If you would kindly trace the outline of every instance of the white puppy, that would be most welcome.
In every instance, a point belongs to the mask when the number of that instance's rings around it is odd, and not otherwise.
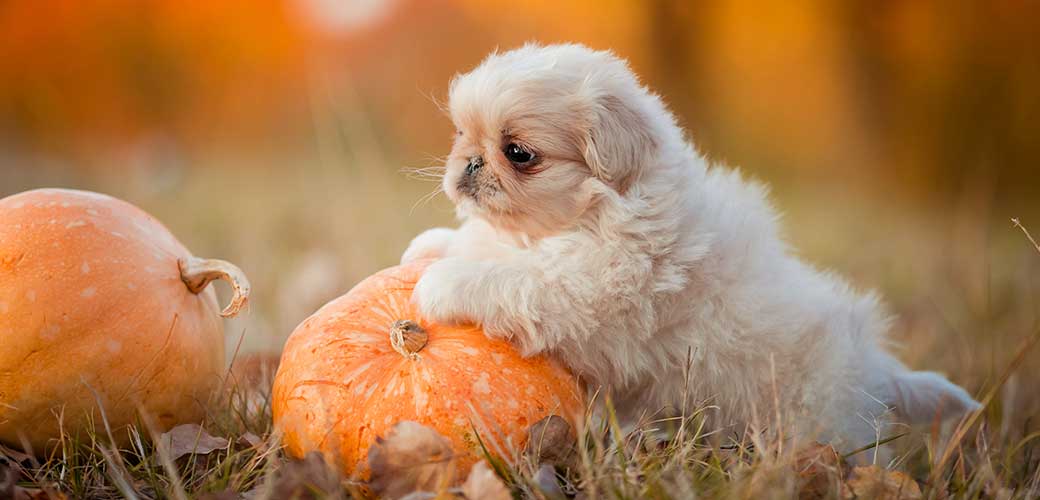
[[[777,213],[768,203],[765,189],[731,170],[709,166],[686,139],[662,101],[643,86],[619,57],[578,45],[530,46],[488,57],[478,68],[453,80],[450,91],[450,114],[458,130],[442,184],[464,224],[457,230],[433,229],[416,238],[402,259],[439,256],[416,286],[414,299],[426,315],[439,321],[480,323],[488,335],[509,338],[527,354],[552,354],[596,388],[610,393],[621,416],[631,422],[645,414],[674,413],[685,404],[709,402],[719,408],[717,424],[772,424],[779,408],[795,431],[848,449],[872,443],[891,409],[906,422],[928,421],[938,415],[955,416],[979,406],[966,392],[936,373],[910,371],[882,348],[889,320],[874,296],[857,293],[838,277],[818,271],[792,254],[777,233]]]

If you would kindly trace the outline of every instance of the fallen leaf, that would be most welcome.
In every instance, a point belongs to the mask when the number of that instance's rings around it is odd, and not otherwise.
[[[183,456],[191,454],[200,455],[206,455],[218,450],[226,449],[230,443],[227,439],[212,436],[197,424],[184,424],[175,427],[160,436],[160,443],[169,455],[169,459],[174,461]]]
[[[63,494],[52,489],[28,488],[18,486],[18,479],[20,475],[15,469],[4,463],[0,463],[0,499],[7,500],[65,500],[68,498]]]
[[[370,472],[370,486],[376,495],[388,498],[399,498],[416,491],[444,492],[454,482],[455,474],[454,453],[449,440],[432,429],[412,421],[403,421],[394,425],[385,438],[377,437],[376,442],[369,448],[368,457]]]
[[[555,467],[549,464],[542,464],[535,474],[533,479],[539,490],[545,497],[554,498],[564,497],[565,494],[559,484],[556,472]]]
[[[814,443],[798,452],[795,459],[795,468],[800,480],[799,497],[808,499],[813,498],[828,498],[835,489],[840,487],[842,479],[847,475],[847,464],[832,446],[818,443]]]
[[[524,453],[537,464],[546,463],[567,467],[576,455],[575,450],[576,439],[574,431],[569,423],[562,417],[555,415],[551,415],[538,421],[529,428]]]
[[[33,457],[30,455],[20,451],[0,445],[0,464],[8,463],[18,465],[22,467],[29,467],[32,463]]]
[[[842,495],[845,499],[862,498],[868,498],[882,500],[914,500],[923,498],[920,488],[916,481],[902,472],[887,470],[877,466],[861,466],[853,468],[851,478],[845,483],[847,490],[843,490]]]
[[[347,498],[337,471],[326,462],[320,452],[315,451],[307,454],[303,460],[294,460],[285,463],[277,470],[270,485],[262,485],[255,490],[242,495],[247,498],[263,498],[307,500],[312,499],[343,499]]]
[[[235,441],[237,445],[242,448],[258,448],[264,441],[258,436],[250,432],[246,432]]]
[[[3,463],[0,463],[0,498],[6,499],[9,498],[14,498],[18,475],[14,470]]]
[[[24,489],[17,490],[12,500],[67,500],[68,498],[65,494],[57,491],[32,488],[33,489],[23,488]]]
[[[462,491],[465,497],[470,500],[511,500],[512,498],[510,491],[502,481],[487,465],[485,461],[480,461],[472,467],[468,477],[462,487]]]

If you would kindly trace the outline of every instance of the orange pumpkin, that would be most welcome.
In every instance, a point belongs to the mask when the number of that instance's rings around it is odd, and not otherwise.
[[[235,289],[234,299],[223,315],[235,314],[247,300],[250,285],[238,269],[224,262],[196,259],[154,218],[130,204],[104,195],[79,191],[47,189],[22,193],[0,200],[0,441],[15,445],[27,444],[40,453],[59,435],[59,422],[66,433],[82,433],[92,420],[96,432],[104,436],[103,416],[118,443],[126,442],[127,433],[123,427],[135,421],[142,409],[160,431],[181,423],[198,422],[204,415],[203,405],[218,385],[225,364],[223,328],[215,294],[207,285],[213,279],[227,279]]]
[[[544,357],[524,358],[506,341],[488,339],[477,326],[443,326],[424,319],[410,301],[412,289],[428,262],[417,262],[384,270],[358,284],[353,290],[323,307],[296,329],[287,342],[273,388],[273,419],[290,454],[299,457],[318,449],[349,474],[367,475],[366,452],[379,436],[385,436],[397,421],[417,421],[452,439],[461,472],[467,471],[480,455],[474,429],[491,453],[510,460],[523,445],[530,425],[551,414],[562,415],[572,422],[584,411],[581,386],[571,375]]]

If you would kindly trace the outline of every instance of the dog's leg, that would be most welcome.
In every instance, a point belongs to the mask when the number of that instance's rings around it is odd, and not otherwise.
[[[652,292],[649,288],[652,266],[640,253],[628,252],[617,243],[596,241],[588,237],[571,236],[564,238],[544,240],[536,249],[515,251],[506,258],[480,260],[448,257],[432,264],[417,284],[413,298],[427,316],[438,321],[453,322],[473,321],[481,325],[488,335],[510,338],[528,355],[554,348],[567,341],[576,346],[586,345],[592,338],[609,339],[604,330],[628,331],[633,339],[641,335],[648,336],[653,330]]]

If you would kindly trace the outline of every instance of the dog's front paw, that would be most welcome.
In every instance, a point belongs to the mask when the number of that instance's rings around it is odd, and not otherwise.
[[[424,231],[414,238],[406,249],[401,258],[401,264],[405,264],[417,260],[431,258],[439,258],[443,257],[444,252],[457,230],[446,228],[435,228]]]
[[[474,310],[473,301],[477,299],[470,289],[479,276],[475,271],[479,264],[460,258],[445,258],[429,265],[414,288],[412,299],[424,316],[434,321],[449,324],[478,321],[470,312]]]

